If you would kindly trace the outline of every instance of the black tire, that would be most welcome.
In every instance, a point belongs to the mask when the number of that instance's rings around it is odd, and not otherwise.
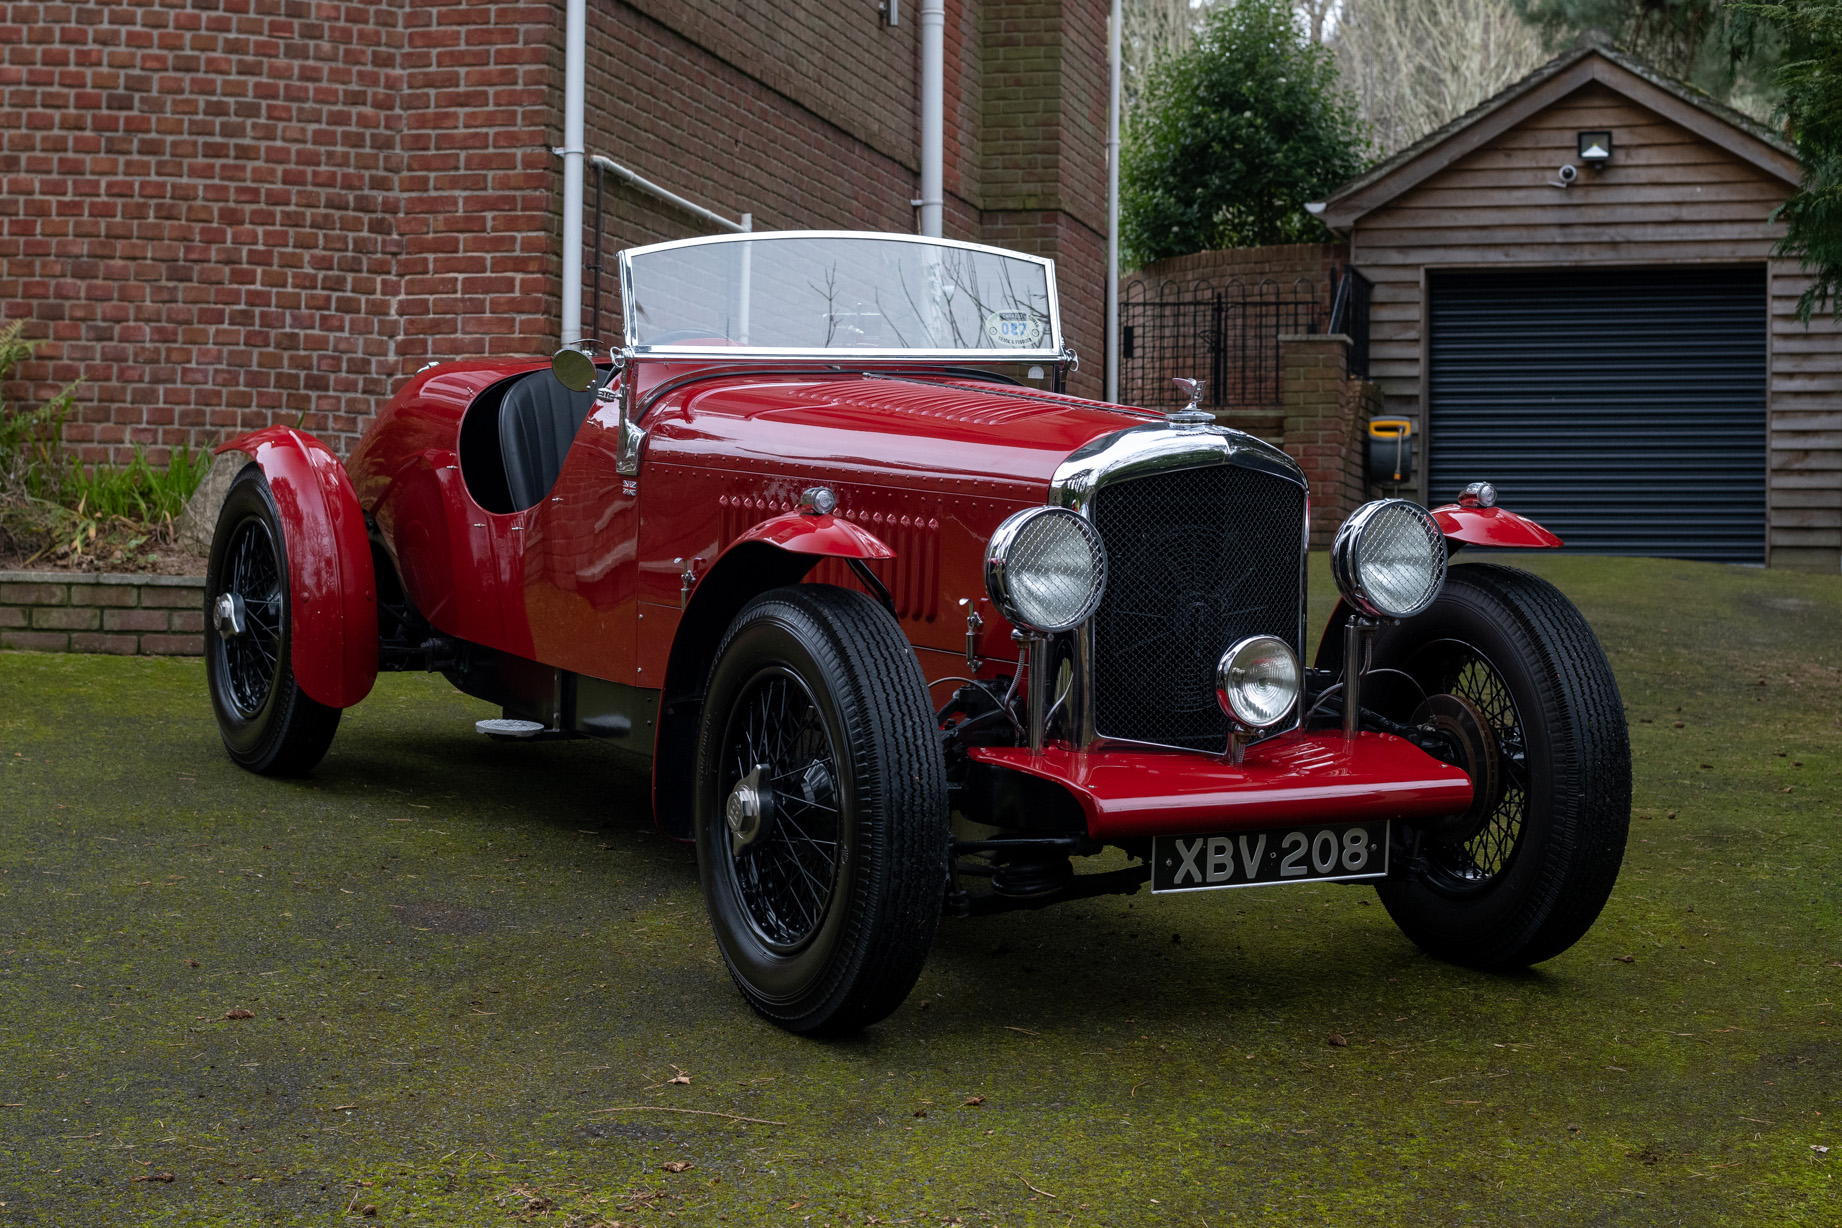
[[[261,775],[290,776],[309,772],[324,756],[337,729],[341,710],[318,703],[299,690],[291,663],[291,598],[286,540],[272,493],[259,467],[251,462],[233,480],[215,530],[207,572],[204,645],[207,680],[223,743],[232,761]],[[221,597],[237,598],[240,631],[226,635],[218,614]]]
[[[1375,633],[1373,667],[1400,670],[1414,681],[1380,673],[1365,704],[1405,721],[1426,692],[1461,695],[1484,716],[1497,744],[1501,766],[1497,798],[1471,833],[1460,839],[1420,841],[1421,866],[1377,886],[1382,902],[1404,933],[1430,955],[1483,970],[1525,967],[1563,953],[1587,932],[1608,899],[1620,869],[1628,833],[1631,799],[1630,749],[1625,715],[1613,673],[1589,625],[1562,592],[1536,576],[1504,566],[1471,564],[1451,568],[1442,594],[1426,613]]]
[[[706,691],[698,743],[694,823],[702,889],[723,957],[745,999],[761,1015],[790,1032],[815,1035],[846,1035],[880,1020],[902,1003],[920,974],[941,913],[947,870],[947,807],[944,768],[921,668],[895,619],[862,593],[828,586],[800,585],[767,591],[738,612],[718,649]],[[737,805],[741,835],[728,822],[730,803],[747,778],[765,787],[766,800]]]

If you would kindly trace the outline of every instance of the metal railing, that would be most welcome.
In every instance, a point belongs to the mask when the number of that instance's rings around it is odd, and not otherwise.
[[[1209,380],[1203,406],[1212,409],[1265,409],[1280,405],[1279,336],[1323,331],[1327,318],[1327,295],[1312,280],[1301,278],[1288,285],[1269,279],[1250,285],[1235,280],[1218,287],[1206,279],[1183,284],[1168,281],[1155,286],[1133,282],[1121,299],[1120,402],[1150,408],[1177,407],[1182,401],[1170,382],[1175,375]]]

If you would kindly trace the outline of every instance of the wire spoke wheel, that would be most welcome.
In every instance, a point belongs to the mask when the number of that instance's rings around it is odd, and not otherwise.
[[[1427,694],[1446,693],[1469,701],[1482,716],[1506,768],[1499,798],[1474,835],[1460,842],[1430,845],[1426,850],[1433,886],[1457,894],[1484,890],[1508,870],[1519,848],[1526,825],[1528,798],[1525,742],[1522,722],[1508,684],[1499,669],[1476,647],[1459,640],[1437,640],[1420,647],[1402,667]]]
[[[838,882],[841,804],[836,753],[820,709],[805,683],[793,671],[777,666],[763,671],[749,683],[735,706],[727,733],[721,794],[733,800],[740,786],[752,791],[757,815],[765,816],[744,839],[732,836],[728,868],[752,928],[766,947],[780,953],[795,952],[812,939],[828,914]]]
[[[299,775],[312,769],[326,753],[338,725],[341,710],[317,702],[302,690],[294,673],[288,542],[272,491],[257,465],[249,464],[233,479],[216,527],[207,572],[204,637],[206,676],[219,730],[230,758],[248,770],[269,775]]]
[[[1400,872],[1377,884],[1378,897],[1407,936],[1432,955],[1473,968],[1523,968],[1564,952],[1588,930],[1609,897],[1622,860],[1630,812],[1630,754],[1623,707],[1609,664],[1586,621],[1558,588],[1531,574],[1495,564],[1468,563],[1451,568],[1442,593],[1423,614],[1379,629],[1373,641],[1378,709],[1399,720],[1452,721],[1476,735],[1463,741],[1475,796],[1468,811],[1404,829],[1418,856],[1406,859]]]
[[[914,986],[939,919],[947,874],[946,784],[932,710],[917,659],[893,616],[862,593],[814,583],[769,590],[747,602],[732,618],[708,674],[700,718],[693,817],[700,876],[715,938],[736,985],[752,1009],[782,1028],[805,1035],[842,1035],[886,1017]]]
[[[233,532],[219,597],[231,597],[237,604],[242,628],[239,634],[217,636],[226,691],[239,714],[247,719],[259,715],[275,688],[281,649],[283,602],[277,552],[267,525],[253,516],[242,521]]]

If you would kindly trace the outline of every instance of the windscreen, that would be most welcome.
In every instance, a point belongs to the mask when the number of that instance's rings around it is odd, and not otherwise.
[[[756,238],[719,240],[629,252],[629,342],[635,346],[742,347],[786,351],[1001,351],[1052,354],[1060,348],[1052,313],[1049,272],[1045,262],[993,251],[872,236],[766,235]]]

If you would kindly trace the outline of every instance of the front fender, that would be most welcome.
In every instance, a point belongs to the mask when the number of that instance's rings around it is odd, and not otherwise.
[[[799,583],[822,558],[874,560],[895,558],[895,551],[874,535],[842,517],[789,513],[764,521],[744,532],[722,553],[694,590],[678,625],[668,660],[654,755],[654,806],[656,822],[666,834],[683,840],[691,837],[692,782],[703,689],[717,646],[733,618],[750,599],[773,588]]]
[[[881,560],[895,557],[895,552],[877,537],[849,520],[830,515],[817,515],[795,512],[781,515],[756,524],[738,537],[729,550],[750,542],[763,542],[791,553],[865,560]]]
[[[263,470],[281,518],[291,597],[291,662],[298,685],[311,698],[330,707],[347,708],[361,701],[373,687],[378,667],[378,628],[375,575],[365,522],[352,483],[337,458],[314,436],[286,427],[272,427],[233,439],[214,451],[244,453]]]
[[[1466,507],[1456,503],[1431,509],[1431,514],[1447,541],[1449,549],[1455,549],[1454,543],[1494,548],[1560,548],[1564,543],[1559,537],[1532,520],[1500,507]]]

